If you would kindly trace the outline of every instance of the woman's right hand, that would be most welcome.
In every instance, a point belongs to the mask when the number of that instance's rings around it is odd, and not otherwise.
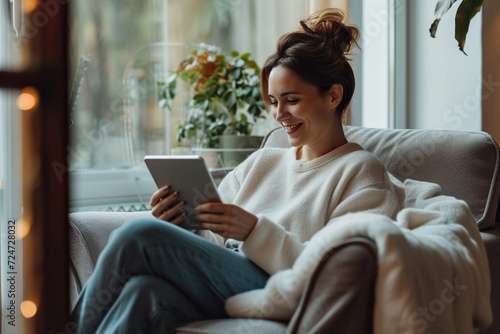
[[[152,209],[152,214],[155,218],[170,222],[176,225],[180,224],[186,217],[186,213],[181,211],[185,204],[183,200],[177,203],[176,203],[179,193],[178,191],[169,192],[171,187],[168,185],[157,190],[152,196],[150,202]]]

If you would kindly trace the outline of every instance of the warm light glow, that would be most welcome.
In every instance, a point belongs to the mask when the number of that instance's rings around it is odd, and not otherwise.
[[[38,4],[38,0],[24,0],[24,10],[25,14],[28,14],[32,12],[37,8]],[[57,4],[56,5],[57,7]]]
[[[37,312],[37,306],[33,301],[27,300],[22,302],[21,301],[20,308],[21,312],[25,318],[30,318],[34,316]]]
[[[38,93],[33,87],[25,87],[21,92],[17,99],[17,105],[20,110],[30,110],[34,108],[38,103],[39,100]]]
[[[16,239],[22,239],[26,237],[29,233],[31,228],[31,221],[24,219],[25,220],[20,220],[16,222],[16,232],[15,230]]]

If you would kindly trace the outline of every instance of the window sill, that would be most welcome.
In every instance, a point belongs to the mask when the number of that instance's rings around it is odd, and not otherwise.
[[[97,170],[75,170],[70,172],[70,212],[87,211],[141,211],[151,209],[149,203],[151,195],[158,189],[146,167],[142,166],[133,168],[121,169]],[[231,169],[218,168],[210,170],[217,185],[221,182],[224,177]]]

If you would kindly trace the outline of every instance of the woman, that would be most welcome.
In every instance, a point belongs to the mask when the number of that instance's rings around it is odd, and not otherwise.
[[[172,333],[179,326],[188,322],[225,317],[224,302],[230,296],[264,286],[269,276],[282,269],[290,268],[308,240],[323,227],[346,213],[360,211],[372,211],[393,217],[398,209],[397,195],[381,162],[356,144],[347,142],[343,132],[341,119],[351,99],[354,89],[354,76],[346,55],[356,43],[358,29],[343,24],[343,16],[339,11],[327,10],[313,15],[300,23],[298,30],[282,36],[278,42],[277,51],[265,63],[261,72],[261,89],[271,114],[285,129],[292,149],[271,148],[258,150],[224,179],[219,189],[224,203],[205,203],[196,208],[201,225],[207,229],[196,234],[175,226],[183,221],[182,202],[177,201],[178,194],[167,186],[157,191],[151,198],[152,214],[158,219],[145,219],[129,222],[114,232],[98,260],[96,268],[79,298],[73,314],[82,333],[129,333],[151,332]]]

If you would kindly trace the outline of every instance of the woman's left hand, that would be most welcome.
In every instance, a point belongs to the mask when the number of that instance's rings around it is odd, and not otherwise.
[[[256,225],[258,218],[254,215],[246,211],[240,207],[232,204],[228,204],[217,202],[211,202],[198,205],[195,209],[198,213],[196,217],[200,222],[201,226],[206,228],[213,232],[218,234],[225,238],[230,238],[241,241],[245,240]]]

